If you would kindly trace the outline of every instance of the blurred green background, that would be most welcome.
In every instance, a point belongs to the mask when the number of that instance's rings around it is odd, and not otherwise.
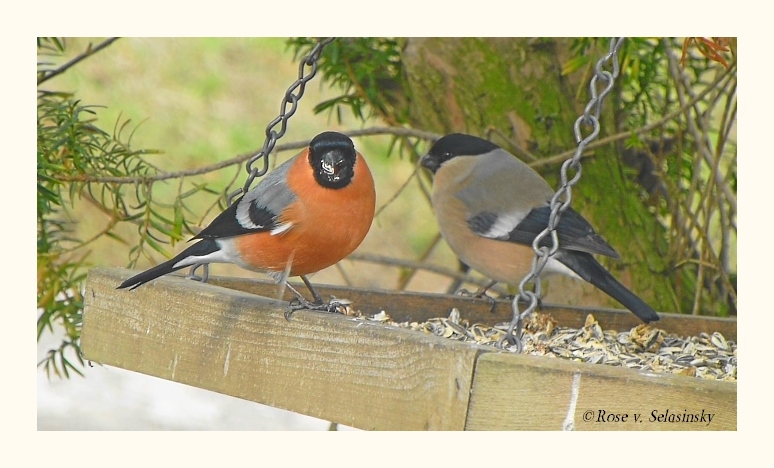
[[[136,149],[153,149],[161,152],[145,156],[146,160],[163,171],[172,172],[202,167],[262,148],[266,125],[278,115],[285,91],[298,76],[298,61],[284,38],[122,38],[104,50],[47,83],[47,89],[71,92],[85,104],[106,106],[97,110],[96,126],[108,131],[125,124],[123,135],[131,134],[131,148]],[[389,252],[392,257],[414,258],[428,246],[437,232],[429,205],[415,184],[410,184],[380,214],[358,252]],[[319,74],[307,86],[296,113],[289,120],[287,132],[278,144],[309,140],[323,130],[348,130],[385,124],[374,117],[364,123],[345,112],[339,119],[326,113],[314,115],[313,106],[336,95],[338,91],[325,87]],[[355,145],[365,156],[377,182],[377,210],[390,200],[411,175],[415,167],[397,154],[389,155],[390,136],[354,137]],[[345,261],[313,276],[315,282],[386,288],[394,288],[399,277],[399,269],[362,262]],[[127,247],[107,237],[90,244],[88,261],[95,265],[126,266],[129,260]],[[218,171],[190,178],[186,183],[206,183],[209,188],[221,193],[232,180],[235,188],[242,185],[247,175],[243,167],[232,166]],[[104,227],[106,217],[92,206],[75,200],[76,236],[85,240]],[[214,201],[213,195],[200,193],[192,207],[197,216],[190,217],[196,227],[203,228],[218,212],[217,208],[206,211]],[[429,273],[419,275],[408,285],[409,289],[442,291],[451,280]],[[178,181],[173,180],[154,186],[154,196],[171,202],[178,191]],[[89,43],[98,44],[102,38],[67,38],[68,57],[84,50]],[[227,265],[214,265],[211,274],[255,277],[253,273]],[[448,249],[436,249],[432,261],[456,269],[456,261]],[[127,224],[117,232],[130,243],[138,237],[136,230]],[[277,153],[270,158],[272,167],[294,155],[296,150]],[[141,259],[135,268],[141,269],[151,265],[150,259]],[[171,245],[166,250],[172,255],[182,247]],[[154,261],[164,258],[153,252]]]

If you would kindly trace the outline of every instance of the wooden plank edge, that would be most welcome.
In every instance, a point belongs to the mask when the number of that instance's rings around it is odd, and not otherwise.
[[[495,300],[495,310],[491,311],[490,304],[485,300],[455,295],[347,287],[315,284],[315,288],[326,297],[346,298],[353,301],[353,306],[369,316],[384,310],[397,322],[426,320],[430,318],[448,316],[452,308],[459,308],[463,318],[473,323],[479,322],[490,325],[511,320],[511,302],[506,300]],[[539,311],[553,316],[560,326],[578,328],[583,326],[588,314],[593,314],[604,330],[626,331],[643,323],[628,310],[620,309],[577,307],[543,303]],[[695,336],[702,332],[708,333],[719,332],[728,340],[737,341],[737,319],[665,313],[660,313],[661,320],[650,325],[681,336]],[[274,282],[239,278],[212,277],[211,282],[230,289],[236,289],[268,297],[275,297],[277,288]],[[301,291],[306,292],[305,285],[292,283]],[[285,298],[289,300],[293,296],[286,290]]]
[[[114,290],[115,286],[134,273],[124,269],[92,269],[87,280],[82,340],[82,350],[86,359],[106,364],[365,429],[464,429],[476,359],[486,348],[380,324],[357,321],[351,318],[299,311],[290,323],[284,320],[285,303],[234,290],[170,277],[162,278],[135,291]],[[355,360],[346,361],[330,354],[337,345],[339,350],[354,351]],[[295,356],[293,350],[299,338],[309,353]],[[346,371],[364,371],[346,383]],[[261,347],[279,350],[278,356],[260,352]],[[212,313],[223,300],[228,302],[221,313]],[[372,367],[356,368],[359,362],[376,362]],[[412,413],[427,413],[420,419]],[[262,341],[253,346],[251,341],[257,338]],[[429,375],[413,375],[420,371]]]
[[[476,365],[466,426],[468,430],[737,430],[737,384],[663,373],[643,372],[628,369],[527,355],[509,355],[505,353],[489,353],[479,356]]]

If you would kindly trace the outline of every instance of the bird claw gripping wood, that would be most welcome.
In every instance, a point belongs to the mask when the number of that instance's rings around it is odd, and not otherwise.
[[[497,282],[492,282],[487,285],[481,287],[477,290],[475,292],[471,292],[465,289],[459,289],[455,294],[460,296],[473,298],[478,299],[484,299],[490,306],[490,313],[494,313],[496,306],[496,302],[494,298],[486,294],[487,290],[493,286]]]
[[[346,307],[349,306],[349,301],[334,299],[327,303],[322,301],[316,302],[312,302],[302,298],[295,298],[290,301],[285,311],[284,316],[287,321],[291,321],[292,314],[299,310],[308,310],[334,314],[339,314],[346,315]]]

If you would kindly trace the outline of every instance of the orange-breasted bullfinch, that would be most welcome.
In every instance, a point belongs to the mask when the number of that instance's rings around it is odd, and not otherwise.
[[[514,156],[487,140],[464,134],[450,134],[439,139],[421,160],[421,164],[434,173],[432,204],[442,235],[454,253],[466,264],[494,281],[517,285],[531,271],[534,254],[532,243],[536,236],[547,227],[551,209],[549,203],[555,192],[538,173]],[[591,254],[600,254],[619,259],[617,252],[592,229],[591,225],[577,212],[569,207],[561,216],[556,228],[560,249],[547,261],[542,274],[563,274],[589,282],[622,304],[646,323],[660,319],[652,308],[613,277]],[[550,235],[540,244],[550,246]]]
[[[314,290],[305,276],[337,263],[356,249],[369,231],[375,213],[375,188],[373,178],[364,158],[355,148],[350,138],[337,132],[325,132],[316,136],[305,149],[262,178],[257,186],[234,202],[195,237],[198,241],[173,258],[125,281],[118,287],[133,289],[158,277],[195,264],[232,263],[249,270],[265,272],[280,284],[289,276],[300,276],[314,296],[314,303],[307,302],[294,288],[287,285],[298,298],[298,308],[310,308],[318,310],[331,310]]]

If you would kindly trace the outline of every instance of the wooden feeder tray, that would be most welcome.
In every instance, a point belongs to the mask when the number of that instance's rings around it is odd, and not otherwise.
[[[87,280],[81,346],[85,359],[170,380],[358,428],[382,430],[737,430],[737,387],[736,383],[512,353],[493,348],[341,315],[298,310],[289,322],[283,318],[287,303],[274,299],[278,287],[271,281],[214,277],[206,285],[177,276],[165,276],[134,291],[116,290],[116,286],[135,273],[127,269],[91,269]],[[366,316],[385,311],[397,322],[425,320],[446,315],[455,306],[468,321],[491,324],[510,321],[510,302],[498,301],[494,313],[484,300],[448,295],[382,291],[314,285],[324,297],[346,298]],[[726,339],[736,341],[736,320],[662,313],[658,328],[684,337],[719,331]],[[641,322],[626,310],[592,310],[602,328],[620,330],[634,328]],[[544,305],[540,308],[566,327],[582,327],[590,310]]]

